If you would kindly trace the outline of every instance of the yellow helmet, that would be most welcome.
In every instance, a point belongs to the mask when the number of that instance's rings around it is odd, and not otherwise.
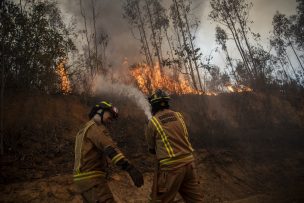
[[[112,113],[113,116],[116,120],[118,117],[118,109],[109,102],[105,101],[102,101],[98,103],[92,108],[90,114],[89,112],[89,117],[90,119],[94,117],[95,113],[96,115],[99,110],[102,110],[101,117],[105,110],[106,111],[110,111],[108,112]]]
[[[171,99],[169,95],[164,91],[160,89],[157,89],[149,98],[148,96],[148,100],[151,105],[158,104],[162,102],[167,102]]]

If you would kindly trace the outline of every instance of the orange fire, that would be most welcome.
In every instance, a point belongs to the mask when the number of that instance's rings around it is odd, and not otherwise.
[[[159,64],[152,68],[145,64],[139,64],[131,67],[131,75],[133,76],[138,87],[142,92],[146,94],[150,93],[155,90],[160,88],[165,90],[171,94],[194,94],[214,96],[219,94],[220,92],[207,91],[197,90],[192,87],[190,83],[188,78],[184,75],[179,74],[178,78],[174,78],[172,72],[164,72],[162,73]],[[252,91],[252,89],[248,87],[241,85],[237,86],[229,84],[225,86],[228,92],[233,93],[231,92],[236,92],[236,93]]]
[[[247,92],[251,92],[254,90],[249,87],[242,85],[236,85],[234,86],[230,84],[229,84],[227,85],[226,86],[227,90],[232,93],[238,93]]]
[[[65,69],[65,65],[67,62],[67,58],[64,58],[60,60],[56,68],[56,71],[60,78],[61,79],[60,88],[63,94],[67,94],[71,92],[71,89],[70,82]]]
[[[179,75],[175,80],[171,73],[161,73],[161,70],[159,65],[155,65],[154,69],[145,64],[140,64],[136,66],[131,68],[131,74],[135,79],[137,85],[142,92],[146,94],[150,92],[160,88],[165,90],[169,93],[180,94],[198,94],[217,95],[216,93],[210,92],[206,92],[192,88],[189,81],[184,75]]]

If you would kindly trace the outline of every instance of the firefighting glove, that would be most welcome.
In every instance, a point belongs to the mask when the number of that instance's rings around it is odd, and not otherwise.
[[[140,171],[136,169],[133,165],[130,164],[126,170],[129,174],[133,181],[135,185],[135,186],[140,187],[144,184],[143,176]]]

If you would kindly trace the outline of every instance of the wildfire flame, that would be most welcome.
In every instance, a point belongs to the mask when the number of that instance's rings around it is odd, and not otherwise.
[[[249,92],[253,91],[253,89],[249,87],[242,85],[234,86],[230,84],[229,84],[227,85],[226,86],[226,87],[229,92],[234,93],[234,92],[237,93],[245,92]]]
[[[165,90],[170,93],[183,94],[203,94],[203,92],[201,91],[196,90],[192,88],[187,79],[183,76],[180,76],[174,80],[172,76],[162,73],[159,65],[155,65],[154,69],[145,64],[140,64],[136,66],[131,67],[131,74],[135,79],[138,86],[141,91],[146,94],[157,89],[161,88]]]
[[[68,77],[65,69],[65,65],[67,62],[67,58],[64,58],[60,60],[56,68],[56,72],[59,76],[61,80],[60,87],[61,90],[63,94],[67,94],[71,92],[71,90],[70,81]]]
[[[169,93],[180,94],[192,94],[207,95],[212,96],[218,95],[218,92],[208,91],[197,90],[192,87],[190,83],[188,78],[184,75],[179,75],[177,78],[173,76],[172,72],[161,72],[160,66],[157,64],[152,68],[145,64],[139,64],[131,67],[131,75],[133,76],[138,87],[143,93],[147,94],[150,92],[160,88],[165,90]],[[236,93],[252,91],[252,89],[243,85],[235,86],[229,84],[225,86],[228,92],[236,92]]]

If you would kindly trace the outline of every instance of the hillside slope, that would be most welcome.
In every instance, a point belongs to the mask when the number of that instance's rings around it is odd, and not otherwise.
[[[241,202],[245,203],[258,202],[304,202],[304,149],[303,126],[304,98],[300,97],[293,101],[275,96],[258,94],[233,94],[211,97],[194,95],[182,96],[173,96],[172,108],[180,110],[185,116],[189,124],[191,139],[196,149],[197,165],[205,202]],[[1,163],[0,202],[81,202],[81,198],[75,192],[71,177],[74,157],[73,152],[75,134],[80,127],[87,119],[88,106],[102,99],[110,100],[120,108],[120,118],[112,127],[113,136],[124,153],[144,172],[146,183],[144,187],[140,189],[135,188],[125,174],[112,168],[113,177],[109,180],[112,191],[119,202],[145,202],[150,189],[153,167],[153,158],[147,152],[143,133],[146,119],[142,110],[128,98],[121,98],[114,95],[105,95],[87,100],[74,96],[31,94],[32,95],[18,94],[5,97],[5,103],[5,156],[1,157]]]

